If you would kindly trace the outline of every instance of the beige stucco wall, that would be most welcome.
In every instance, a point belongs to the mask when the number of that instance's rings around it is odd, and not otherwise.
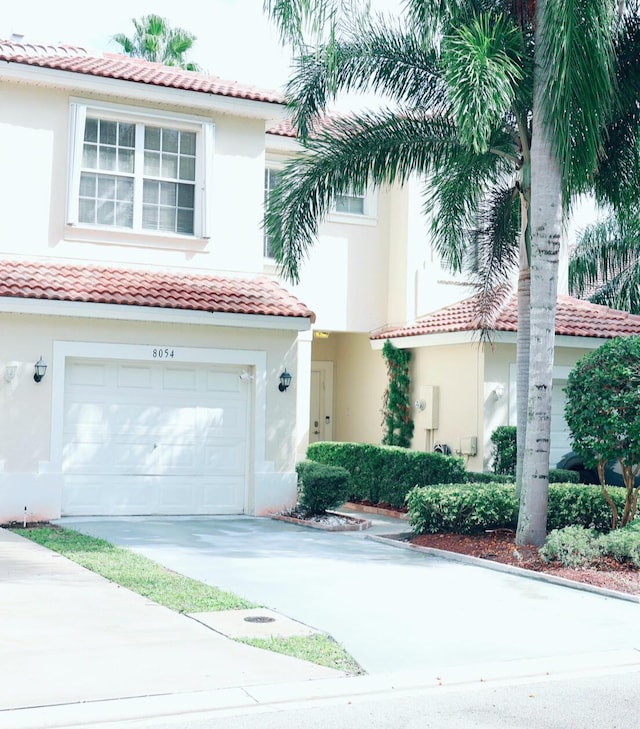
[[[288,331],[128,321],[98,320],[57,316],[35,316],[27,314],[1,314],[0,322],[0,414],[0,522],[14,517],[5,511],[16,502],[16,488],[31,495],[30,503],[42,503],[42,497],[36,494],[36,481],[50,479],[50,492],[60,487],[61,452],[53,452],[52,443],[61,443],[63,391],[63,362],[55,359],[55,349],[68,343],[82,343],[89,357],[93,345],[112,344],[115,359],[120,346],[137,345],[142,351],[141,361],[150,361],[152,347],[176,348],[180,362],[198,361],[211,350],[239,350],[265,357],[265,367],[261,371],[253,364],[246,369],[254,375],[251,381],[253,408],[247,470],[250,498],[247,508],[248,512],[275,510],[295,500],[295,448],[296,388],[308,379],[308,372],[298,372],[296,332]],[[34,363],[41,355],[49,366],[44,380],[38,384],[33,381]],[[278,376],[285,366],[293,376],[291,388],[283,394],[278,389]],[[7,364],[17,365],[17,375],[12,382],[5,382],[4,373]],[[257,411],[257,391],[263,393],[264,410]],[[257,452],[265,454],[262,460],[257,458]],[[45,513],[47,519],[57,514]],[[57,305],[50,304],[52,314]],[[147,345],[149,353],[143,360]]]
[[[334,361],[334,421],[333,440],[348,442],[354,441],[372,443],[380,443],[382,438],[381,417],[382,397],[387,384],[386,368],[380,351],[371,350],[368,334],[345,334],[333,334],[326,340],[314,340],[313,344],[312,357],[314,361]]]
[[[478,451],[476,456],[464,456],[468,470],[482,470],[483,449],[482,444],[483,415],[481,401],[483,391],[484,369],[483,344],[475,343],[414,348],[411,365],[412,402],[423,397],[425,387],[434,386],[438,388],[438,428],[428,429],[429,406],[423,412],[413,409],[415,428],[412,448],[419,450],[432,450],[435,443],[447,444],[454,454],[459,450],[461,438],[477,437]]]
[[[260,226],[263,207],[265,152],[264,121],[237,117],[230,114],[208,113],[188,106],[188,95],[182,94],[185,105],[178,108],[181,114],[194,115],[214,125],[214,153],[212,178],[207,181],[212,223],[210,240],[197,239],[177,244],[173,240],[141,234],[114,236],[110,230],[100,241],[91,240],[97,236],[66,225],[67,183],[69,164],[69,112],[71,99],[118,102],[126,112],[126,102],[94,95],[74,95],[66,91],[1,82],[0,91],[3,101],[0,128],[0,153],[6,170],[12,170],[0,179],[0,191],[5,209],[13,212],[0,220],[0,236],[3,252],[24,255],[52,255],[86,260],[146,264],[242,272],[262,271],[263,234]],[[130,107],[140,109],[164,107],[129,101]],[[178,111],[174,106],[166,109],[168,116]]]

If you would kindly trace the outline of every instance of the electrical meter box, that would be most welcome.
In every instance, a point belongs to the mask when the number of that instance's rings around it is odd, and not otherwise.
[[[477,436],[470,436],[468,437],[464,437],[460,439],[460,446],[459,451],[460,455],[474,456],[477,455]]]

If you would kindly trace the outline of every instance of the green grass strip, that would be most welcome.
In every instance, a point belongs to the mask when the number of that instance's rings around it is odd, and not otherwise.
[[[176,573],[152,561],[125,548],[113,545],[107,541],[62,528],[39,527],[26,529],[13,529],[14,532],[58,553],[100,575],[114,582],[177,612],[188,613],[241,609],[257,607],[256,605],[233,594]]]
[[[306,636],[259,638],[249,638],[237,639],[241,642],[256,647],[291,656],[327,667],[333,668],[351,675],[360,675],[366,673],[342,646],[326,634],[319,633],[311,636]]]

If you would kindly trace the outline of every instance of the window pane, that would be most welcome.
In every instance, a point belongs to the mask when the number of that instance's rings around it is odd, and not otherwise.
[[[180,135],[180,153],[183,155],[188,155],[195,156],[196,152],[196,134],[191,132],[182,132]]]
[[[144,146],[145,150],[160,150],[160,136],[161,132],[160,128],[156,127],[145,127],[145,141]]]
[[[96,197],[96,182],[97,178],[95,174],[82,173],[80,179],[80,197]]]
[[[99,169],[109,171],[116,170],[116,149],[109,147],[100,147],[99,152]]]
[[[97,142],[98,136],[98,119],[91,119],[87,118],[85,122],[85,127],[84,140],[90,142]]]
[[[180,160],[179,179],[184,180],[195,180],[195,158],[191,157],[181,157]]]
[[[177,186],[173,183],[160,183],[160,204],[164,206],[169,206],[174,207],[176,204],[176,188]]]
[[[148,229],[157,229],[158,225],[157,220],[158,207],[149,205],[143,205],[143,228]]]
[[[90,144],[85,144],[83,148],[83,153],[82,166],[86,168],[95,169],[97,168],[97,146]]]
[[[124,149],[121,148],[118,153],[118,171],[132,174],[134,171],[134,164],[135,154],[134,150]]]
[[[178,207],[193,209],[194,207],[194,197],[195,191],[193,185],[179,184],[178,187]]]
[[[176,210],[172,208],[159,208],[159,221],[158,228],[159,230],[175,232],[176,228]]]
[[[118,140],[120,146],[124,147],[135,148],[135,125],[127,123],[119,123],[119,135]]]
[[[143,202],[156,205],[159,200],[159,183],[152,181],[145,180],[143,188]]]
[[[130,203],[122,202],[118,202],[115,209],[116,215],[116,225],[129,228],[133,227],[133,205]]]
[[[79,222],[91,224],[95,224],[95,212],[96,208],[94,200],[90,200],[80,199],[79,204]]]
[[[162,129],[162,150],[166,152],[177,153],[179,146],[179,133],[177,130],[167,129]]]
[[[130,178],[117,178],[117,198],[119,201],[133,203],[134,195],[134,181]]]
[[[99,125],[99,139],[101,144],[117,145],[117,122],[100,120]]]
[[[160,153],[152,152],[145,152],[144,157],[144,173],[145,175],[157,177],[160,176]]]
[[[189,210],[178,210],[177,229],[177,233],[188,234],[193,234],[194,230],[193,223],[193,211]]]
[[[111,200],[115,200],[116,181],[115,177],[101,176],[98,179],[98,186],[97,197],[104,200],[106,199]]]
[[[176,179],[178,176],[178,160],[177,156],[171,155],[163,154],[162,160],[162,164],[161,173],[162,177]]]
[[[115,203],[112,201],[98,201],[97,208],[97,223],[104,225],[114,225],[115,219]]]

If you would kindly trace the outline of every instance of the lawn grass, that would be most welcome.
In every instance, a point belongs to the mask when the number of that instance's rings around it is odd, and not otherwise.
[[[244,638],[239,641],[256,647],[287,655],[345,672],[350,675],[360,675],[366,673],[343,647],[326,634],[319,633],[311,636],[294,636],[286,638]]]
[[[108,579],[177,612],[188,613],[252,608],[256,605],[233,594],[176,573],[152,561],[125,548],[113,545],[105,540],[85,535],[69,529],[50,527],[38,527],[26,529],[13,529],[14,532],[65,556],[69,559]]]
[[[233,594],[176,573],[145,557],[101,539],[63,528],[43,526],[25,529],[13,528],[14,532],[56,552],[115,583],[170,609],[182,613],[190,613],[253,608],[258,605]],[[360,674],[365,673],[351,656],[327,634],[318,633],[310,636],[289,638],[275,637],[264,639],[243,639],[239,641],[257,647],[298,658],[350,674]]]

